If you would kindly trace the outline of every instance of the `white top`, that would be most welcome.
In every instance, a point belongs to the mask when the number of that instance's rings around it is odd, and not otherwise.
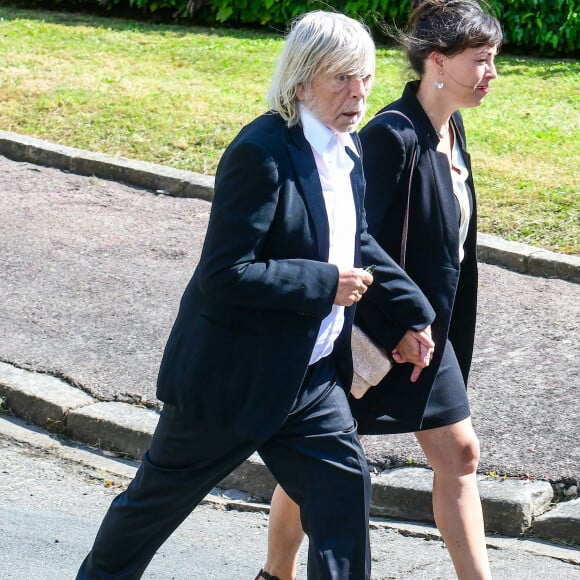
[[[342,268],[352,268],[354,263],[356,224],[356,214],[350,176],[354,163],[344,149],[348,147],[359,155],[349,133],[336,134],[324,125],[309,111],[305,107],[301,107],[300,114],[304,134],[312,149],[319,175],[325,204],[329,227],[329,257],[328,262]],[[331,312],[322,322],[309,364],[312,364],[331,353],[336,339],[342,330],[344,323],[344,306],[333,305]]]
[[[453,191],[458,201],[460,209],[459,240],[459,261],[461,262],[464,257],[464,246],[467,236],[471,212],[468,189],[466,183],[469,173],[461,153],[457,139],[455,139],[452,154],[451,173],[453,185]]]

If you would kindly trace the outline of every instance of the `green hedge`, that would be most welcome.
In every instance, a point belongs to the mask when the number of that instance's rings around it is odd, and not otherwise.
[[[565,56],[578,56],[580,49],[580,0],[506,0],[501,2],[495,2],[498,6],[498,14],[503,27],[508,49],[529,50],[544,56],[560,55]]]
[[[83,0],[16,0],[18,4],[46,8],[70,8],[95,11],[103,8],[110,14],[125,16],[147,17],[165,21],[177,20],[201,25],[258,26],[283,30],[291,19],[306,11],[320,8],[325,5],[317,0]],[[489,0],[502,24],[505,37],[504,51],[515,53],[522,53],[539,56],[554,56],[575,57],[580,56],[580,0]],[[341,0],[325,3],[333,8],[364,21],[378,31],[380,22],[405,27],[409,13],[411,0]]]
[[[207,0],[202,4],[207,5],[208,11],[217,22],[240,24],[244,23],[266,25],[283,26],[292,18],[309,10],[324,8],[324,4],[319,1],[307,0],[265,0],[261,2],[253,0]],[[405,23],[410,10],[411,0],[344,0],[325,3],[348,15],[364,20],[371,26],[375,25],[378,20],[384,20],[390,23]]]

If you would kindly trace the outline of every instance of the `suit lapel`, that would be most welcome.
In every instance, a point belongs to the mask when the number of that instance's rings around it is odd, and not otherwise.
[[[328,261],[329,255],[329,225],[319,176],[311,148],[302,131],[298,126],[289,130],[290,136],[287,146],[293,164],[295,169],[299,188],[304,197],[315,231],[319,255],[322,260]],[[355,263],[360,263],[360,235],[361,223],[364,200],[364,179],[361,159],[347,147],[346,151],[353,161],[355,165],[350,175],[351,183],[356,210],[357,228],[357,234],[355,238]],[[353,133],[353,139],[360,152],[360,146],[357,135]]]
[[[328,261],[329,255],[329,225],[319,176],[311,148],[299,127],[290,129],[291,137],[287,146],[295,170],[300,191],[304,197],[315,231],[318,250],[321,260]]]
[[[364,203],[364,190],[365,186],[363,172],[362,163],[360,157],[353,152],[348,146],[345,150],[354,163],[354,167],[350,174],[351,184],[357,212],[357,218],[360,218],[360,212]],[[353,141],[357,144],[358,137],[353,134]]]
[[[361,158],[354,153],[348,146],[345,150],[354,163],[354,167],[350,174],[351,184],[354,199],[356,214],[356,230],[357,234],[355,237],[355,265],[361,264],[360,249],[360,234],[362,226],[362,216],[364,204],[364,199],[365,183]],[[360,153],[360,147],[357,136],[353,134],[353,140],[357,146]]]

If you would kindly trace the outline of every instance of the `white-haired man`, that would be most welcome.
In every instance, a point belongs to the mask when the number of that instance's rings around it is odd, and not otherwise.
[[[365,579],[370,577],[368,521],[370,486],[368,470],[346,397],[352,377],[350,337],[354,305],[374,281],[362,266],[376,264],[373,298],[392,308],[393,319],[431,347],[429,332],[434,312],[419,290],[366,232],[363,205],[364,184],[355,129],[363,115],[374,74],[375,59],[374,44],[365,26],[341,14],[318,11],[301,16],[291,27],[269,94],[272,110],[247,125],[226,150],[216,172],[214,201],[200,261],[185,292],[161,363],[157,395],[165,403],[151,445],[133,482],[112,504],[77,578],[139,578],[158,548],[217,483],[257,450],[282,487],[300,505],[303,527],[309,538],[308,575],[314,579]],[[258,577],[273,577],[264,569]],[[424,365],[419,355],[413,364]]]

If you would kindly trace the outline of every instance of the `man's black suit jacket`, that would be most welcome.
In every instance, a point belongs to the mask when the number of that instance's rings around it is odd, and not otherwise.
[[[168,340],[159,372],[157,394],[160,400],[178,406],[194,418],[210,421],[254,440],[264,440],[279,429],[291,408],[306,371],[321,322],[332,308],[338,282],[338,267],[327,263],[329,250],[329,227],[319,178],[312,151],[299,125],[289,129],[279,115],[267,112],[243,129],[226,150],[216,172],[215,193],[205,241],[199,263],[183,295],[178,315]],[[420,329],[433,321],[433,310],[419,289],[367,233],[363,206],[364,186],[361,164],[358,158],[351,176],[357,216],[356,265],[377,264],[374,283],[367,294],[388,309],[400,335],[408,328]],[[344,329],[335,344],[334,352],[343,384],[348,388],[352,380],[352,360],[350,350],[350,333],[354,308],[346,308]]]

